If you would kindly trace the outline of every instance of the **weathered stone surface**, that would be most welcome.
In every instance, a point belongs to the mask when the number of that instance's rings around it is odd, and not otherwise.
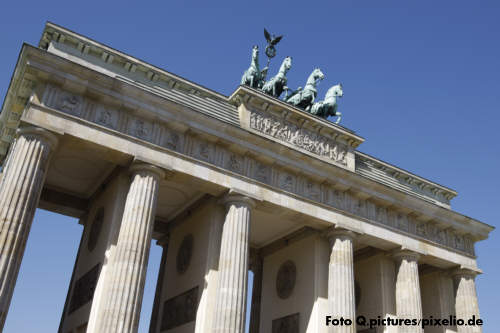
[[[226,205],[227,211],[222,233],[221,248],[219,263],[219,278],[216,302],[215,318],[213,332],[220,333],[243,333],[245,325],[248,270],[250,225],[250,211],[254,204],[253,200],[245,196],[234,193],[230,193],[224,200]]]
[[[397,264],[396,291],[396,304],[397,318],[402,319],[418,320],[422,319],[422,307],[418,267],[418,263],[419,255],[409,251],[401,251],[394,254]],[[406,333],[422,333],[422,329],[419,325],[411,326],[404,325],[399,327],[399,332]]]
[[[466,322],[474,316],[478,320],[480,317],[475,282],[476,273],[468,270],[460,269],[453,272],[456,292],[455,306],[456,315],[457,319],[462,319]],[[457,333],[482,333],[482,326],[457,326]]]
[[[355,299],[355,290],[353,250],[353,241],[355,233],[345,230],[338,230],[332,229],[327,234],[331,247],[331,251],[329,264],[328,283],[328,298],[331,308],[331,315],[337,319],[343,318],[352,320],[352,325],[336,326],[336,332],[351,333],[356,332],[355,317],[355,310],[356,306]]]
[[[57,145],[58,140],[54,135],[44,129],[32,127],[18,129],[18,138],[12,151],[0,182],[0,331],[3,328],[15,285],[35,211],[37,207],[49,161],[50,155]]]
[[[118,238],[111,264],[111,270],[107,287],[103,301],[103,309],[98,318],[97,327],[99,332],[137,332],[141,307],[146,272],[154,220],[159,182],[164,175],[162,170],[154,166],[143,164],[136,164],[131,167],[132,177],[129,191],[127,195],[123,216]]]

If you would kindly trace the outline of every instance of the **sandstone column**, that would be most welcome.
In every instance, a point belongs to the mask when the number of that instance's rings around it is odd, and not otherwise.
[[[419,281],[418,262],[419,256],[418,254],[407,250],[403,250],[393,254],[397,262],[396,285],[396,311],[398,319],[404,319],[417,320],[422,319],[422,309],[420,287]],[[399,327],[399,332],[404,333],[419,333],[423,332],[420,326],[403,325]]]
[[[477,273],[464,269],[459,269],[453,272],[456,293],[455,300],[455,309],[457,320],[462,319],[465,323],[475,315],[476,320],[480,318],[478,303],[474,279]],[[457,326],[457,332],[462,333],[479,333],[483,331],[481,326]]]
[[[248,268],[250,225],[250,213],[251,209],[254,205],[254,201],[248,197],[235,193],[229,193],[224,200],[227,210],[222,232],[221,246],[219,262],[218,285],[216,300],[215,317],[213,332],[220,333],[243,333],[245,324]]]
[[[12,151],[8,161],[8,165],[0,183],[0,331],[3,329],[25,248],[26,243],[42,189],[51,153],[56,148],[58,140],[54,135],[43,129],[35,127],[26,127],[18,130],[18,136],[15,147]]]
[[[339,319],[342,318],[352,320],[352,325],[336,326],[334,332],[351,333],[356,332],[355,321],[355,288],[353,258],[353,241],[355,234],[351,231],[340,229],[334,229],[329,231],[327,235],[330,243],[331,251],[329,264],[328,281],[328,298],[331,308],[332,319]]]
[[[158,189],[160,180],[164,177],[164,173],[161,169],[147,164],[139,163],[131,166],[132,178],[127,196],[117,242],[111,261],[109,280],[106,284],[106,292],[102,301],[103,306],[96,325],[98,332],[114,333],[123,332],[137,332],[139,320],[149,253],[154,220]]]

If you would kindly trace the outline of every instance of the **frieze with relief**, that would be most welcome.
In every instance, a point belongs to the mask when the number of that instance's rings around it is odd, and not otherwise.
[[[347,146],[336,142],[326,137],[303,128],[301,128],[293,123],[281,120],[273,116],[264,114],[256,111],[252,111],[250,117],[250,128],[284,142],[291,144],[296,147],[307,151],[314,154],[328,159],[338,164],[345,166],[347,165]]]
[[[267,163],[224,149],[200,136],[177,132],[169,128],[166,122],[153,125],[152,121],[130,114],[125,110],[112,109],[79,96],[72,95],[58,88],[49,85],[42,99],[43,104],[74,116],[78,114],[84,119],[169,149],[184,153],[196,159],[213,164],[230,171],[245,175],[249,168],[248,176],[260,182],[306,198],[364,218],[371,223],[380,224],[470,255],[474,255],[474,242],[470,235],[459,235],[450,229],[446,230],[439,230],[433,221],[425,222],[410,222],[408,215],[362,199],[353,197],[349,191],[342,191],[296,174],[281,167]],[[252,111],[250,125],[253,129],[267,135],[343,165],[347,163],[347,147],[343,144],[271,116]],[[162,129],[160,135],[153,135],[154,126]],[[216,150],[220,156],[216,158]]]

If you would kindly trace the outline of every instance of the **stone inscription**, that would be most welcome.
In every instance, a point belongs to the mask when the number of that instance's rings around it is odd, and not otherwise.
[[[184,324],[195,320],[198,303],[198,286],[170,299],[165,301],[164,305],[160,330],[162,331],[174,328]]]
[[[101,264],[99,263],[77,280],[74,285],[72,297],[70,303],[68,310],[68,314],[70,314],[92,300],[94,294],[98,279],[101,268]]]
[[[272,116],[259,113],[253,110],[250,119],[250,127],[255,130],[284,142],[289,143],[299,148],[320,156],[325,157],[336,163],[343,165],[347,165],[346,154],[347,156],[347,146],[336,142],[323,136],[299,127],[292,123],[284,121]]]
[[[417,221],[412,217],[379,205],[371,201],[357,198],[348,191],[340,191],[332,187],[285,170],[281,167],[260,162],[255,159],[226,150],[198,136],[194,137],[190,134],[177,132],[169,127],[167,123],[154,122],[154,127],[159,128],[159,134],[155,136],[150,134],[153,128],[151,120],[142,120],[129,114],[125,110],[112,109],[79,96],[73,95],[49,85],[43,97],[43,104],[61,111],[130,135],[215,165],[221,168],[242,174],[249,169],[248,176],[255,180],[335,208],[346,211],[366,219],[375,224],[383,225],[470,255],[474,255],[474,242],[470,235],[462,235],[449,230],[439,229],[433,221],[425,222]],[[330,139],[270,116],[252,111],[250,122],[251,128],[264,134],[346,166],[347,147]],[[223,154],[218,159],[215,154]]]
[[[295,314],[290,315],[276,319],[275,318],[272,322],[272,333],[299,333],[299,313],[295,313]]]

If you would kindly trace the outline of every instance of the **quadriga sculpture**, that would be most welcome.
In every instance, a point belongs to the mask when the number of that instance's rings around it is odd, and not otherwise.
[[[319,68],[315,68],[310,75],[303,90],[300,86],[296,91],[294,91],[287,99],[286,97],[286,102],[303,109],[309,111],[310,107],[312,106],[317,95],[316,85],[317,85],[319,81],[324,79],[324,75]]]
[[[287,83],[287,79],[286,74],[292,65],[292,58],[288,56],[284,60],[281,65],[278,73],[263,85],[262,91],[267,94],[277,98],[282,94],[283,90],[288,90]]]
[[[258,57],[259,59],[259,51],[258,46],[254,46],[252,52],[252,57],[250,66],[244,73],[241,80],[241,85],[245,85],[249,86],[253,88],[261,88],[264,82],[267,71],[267,67],[260,71]]]
[[[326,119],[327,117],[332,116],[338,116],[338,117],[335,123],[338,124],[341,119],[341,113],[337,111],[337,97],[342,97],[343,95],[342,84],[338,84],[331,87],[327,92],[324,100],[313,104],[310,110],[310,113]]]

